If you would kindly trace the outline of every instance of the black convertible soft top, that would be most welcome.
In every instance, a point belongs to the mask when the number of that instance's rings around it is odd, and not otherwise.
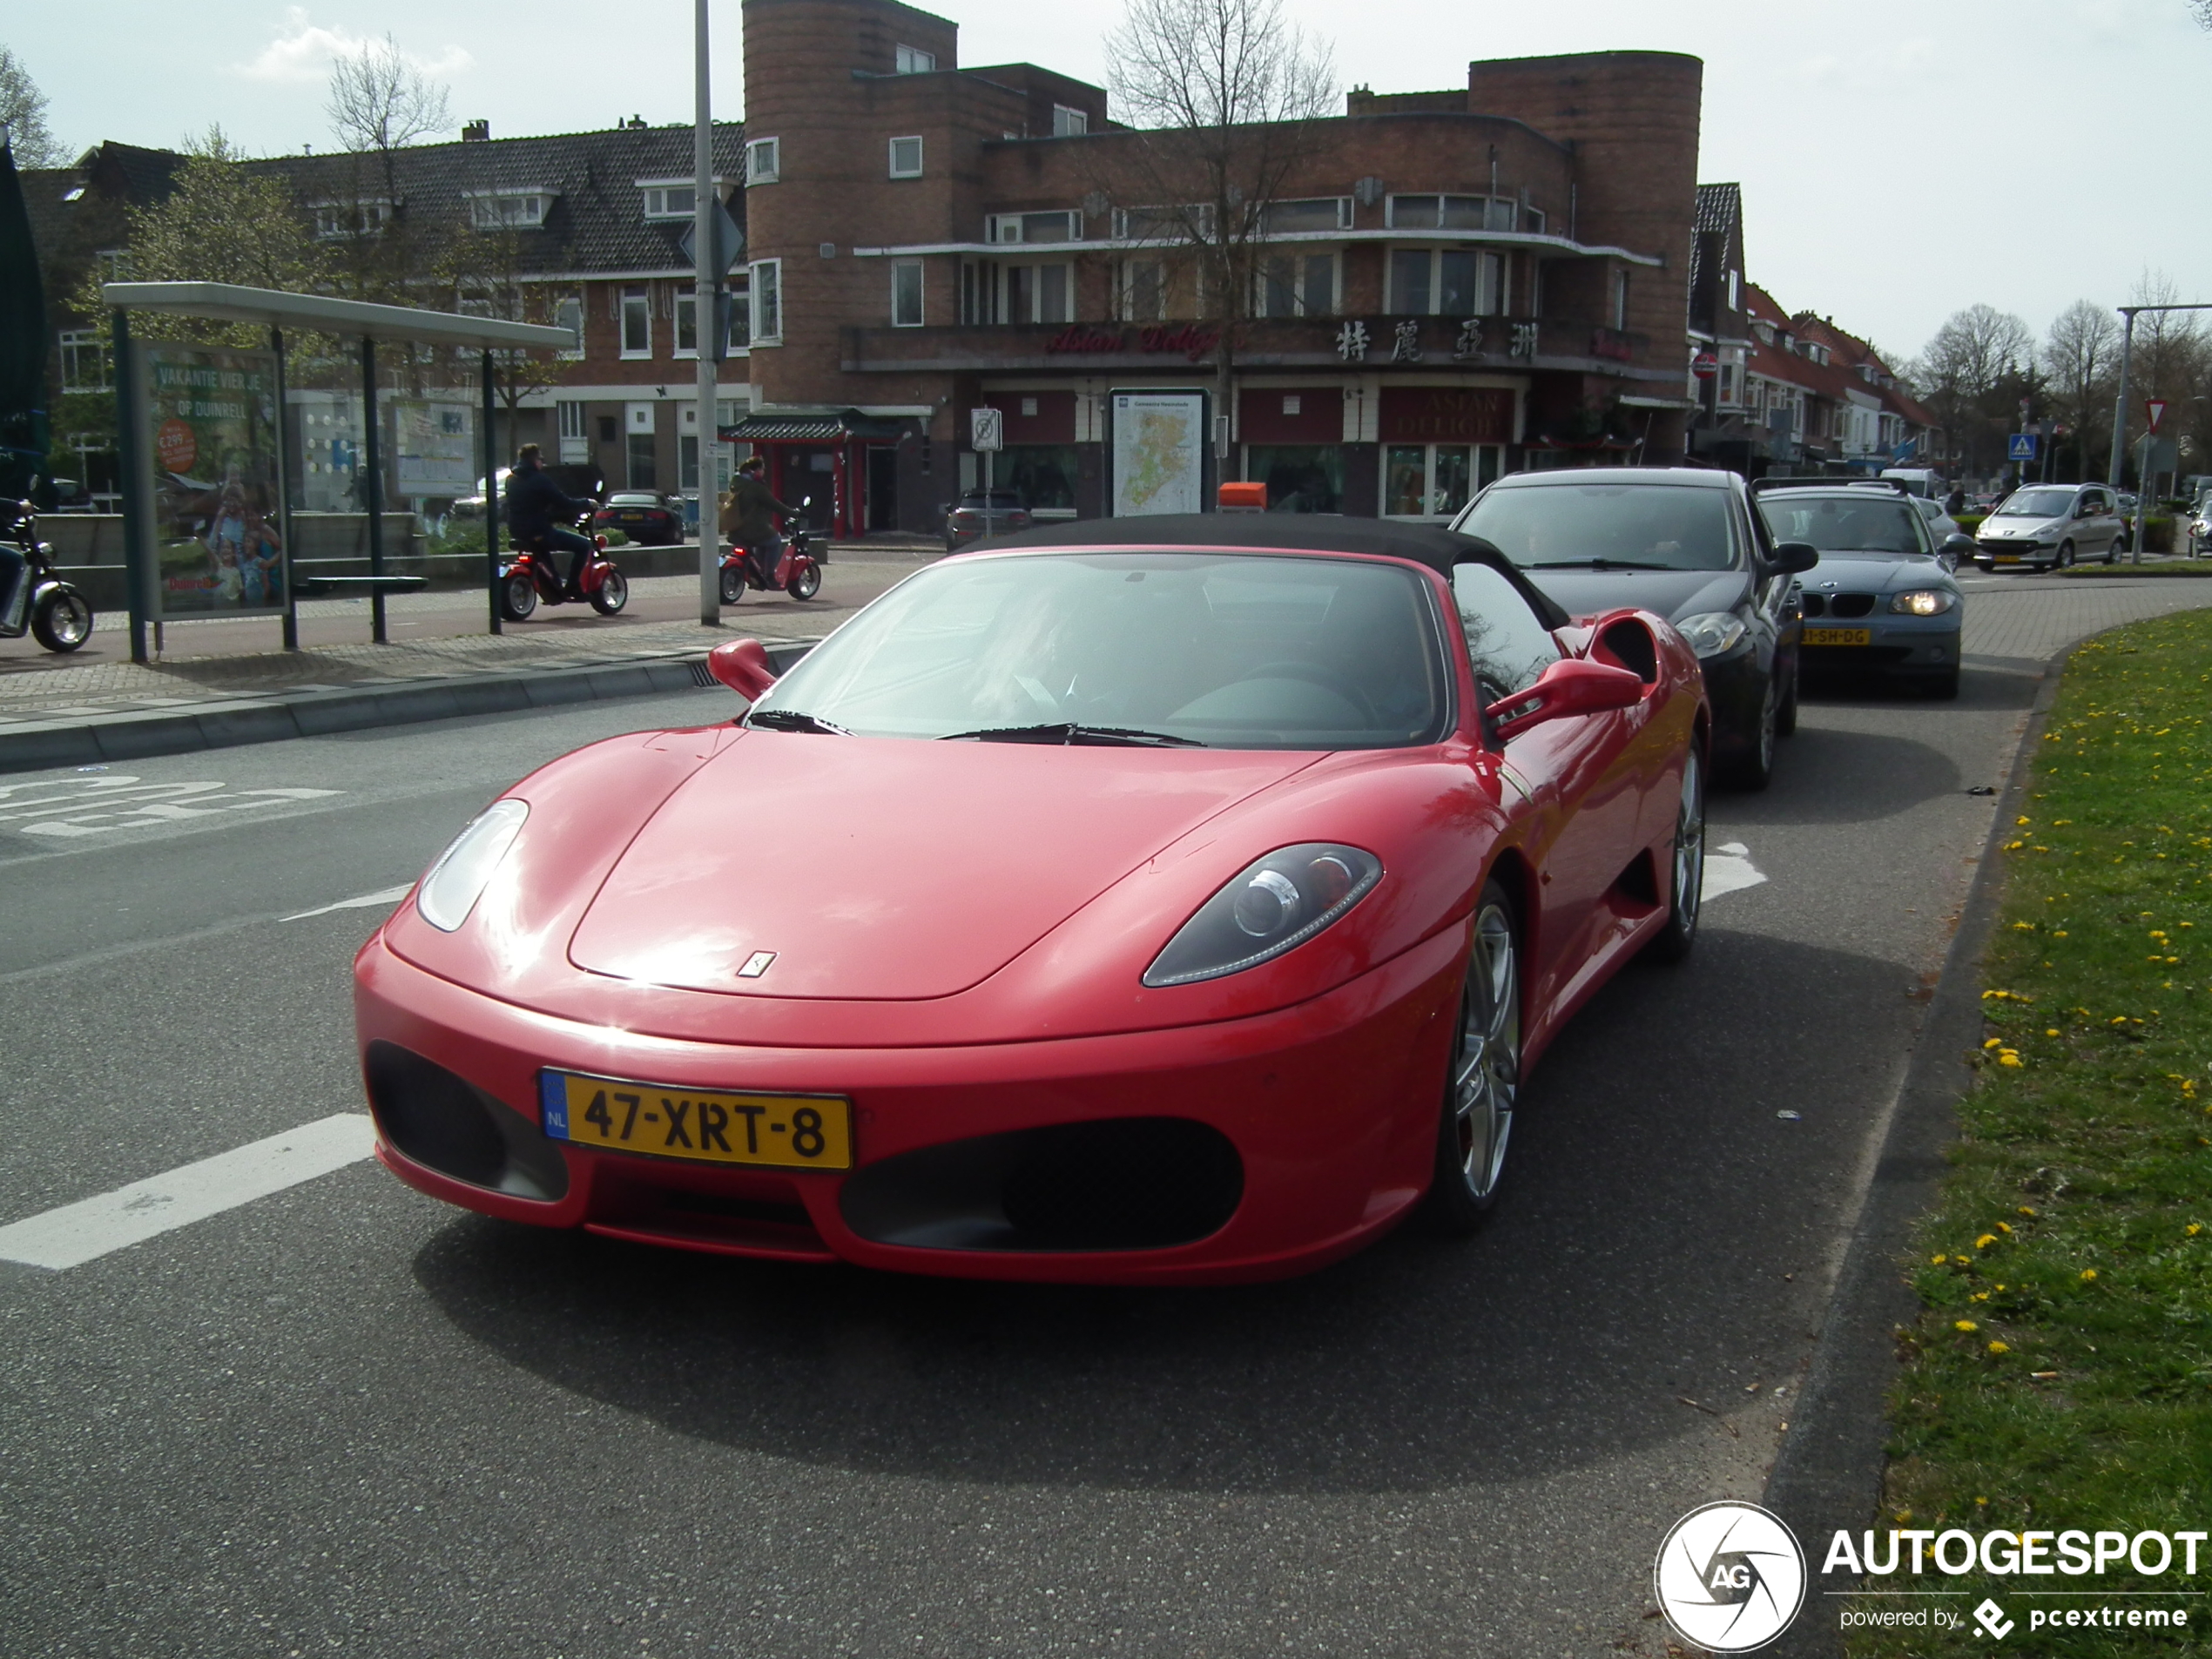
[[[1447,577],[1459,563],[1481,563],[1496,570],[1521,592],[1548,628],[1559,628],[1569,620],[1568,613],[1527,580],[1492,543],[1433,526],[1329,515],[1226,513],[1171,515],[1082,520],[1042,525],[1008,536],[968,544],[967,551],[1076,547],[1212,549],[1258,551],[1271,550],[1351,553],[1395,557],[1426,565]]]

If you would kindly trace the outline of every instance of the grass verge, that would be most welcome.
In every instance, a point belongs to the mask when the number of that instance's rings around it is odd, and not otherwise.
[[[1914,1278],[1925,1311],[1900,1337],[1905,1368],[1892,1399],[1892,1437],[1882,1526],[1917,1528],[2177,1531],[2212,1526],[2212,612],[2151,620],[2089,641],[2069,661],[2012,835],[2002,845],[2006,895],[1985,969],[1986,1043],[1939,1207],[1923,1225]],[[2029,1611],[2094,1606],[2098,1591],[2212,1588],[2212,1547],[2206,1547],[2194,1580],[2120,1570],[2091,1576],[1886,1577],[1880,1588],[1965,1588],[1960,1614],[1993,1595],[2029,1637]],[[2058,1655],[2212,1654],[2212,1596],[2114,1596],[2116,1606],[2189,1608],[2189,1629],[2034,1631],[2032,1651]],[[1990,1649],[1970,1623],[1963,1635],[1922,1629],[1854,1632],[1853,1657]]]
[[[2140,565],[2127,563],[2123,556],[2122,561],[2109,566],[2102,564],[2076,564],[2060,573],[2069,578],[2107,578],[2114,577],[2212,577],[2212,559],[2201,558],[2194,560],[2175,557]]]

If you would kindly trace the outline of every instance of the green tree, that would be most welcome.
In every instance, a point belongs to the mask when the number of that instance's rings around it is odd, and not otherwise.
[[[60,167],[68,165],[69,156],[46,122],[47,101],[18,57],[7,47],[0,44],[0,126],[6,127],[17,169]]]

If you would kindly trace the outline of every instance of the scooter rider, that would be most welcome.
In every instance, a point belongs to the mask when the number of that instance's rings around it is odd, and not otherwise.
[[[19,630],[23,622],[20,603],[27,600],[28,561],[24,554],[8,541],[0,538],[0,624]],[[0,501],[0,535],[13,536],[20,533],[28,505]]]
[[[756,453],[743,462],[721,505],[718,525],[721,534],[735,546],[745,549],[764,588],[774,586],[776,538],[769,518],[772,512],[792,519],[804,509],[779,501],[764,483],[765,459]]]
[[[595,504],[590,498],[570,499],[562,493],[542,468],[540,447],[533,442],[519,447],[516,465],[504,484],[509,529],[517,549],[538,546],[572,553],[566,588],[568,598],[582,598],[581,578],[595,544],[590,538],[563,527]]]

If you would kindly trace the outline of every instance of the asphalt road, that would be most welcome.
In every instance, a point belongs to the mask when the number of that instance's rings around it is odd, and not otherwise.
[[[1166,1293],[951,1284],[687,1256],[505,1226],[444,1209],[361,1162],[63,1271],[0,1265],[0,1651],[11,1655],[1248,1655],[1658,1654],[1649,1563],[1664,1528],[1700,1502],[1758,1494],[1816,1337],[1825,1288],[1993,809],[2036,682],[2033,664],[1971,644],[1965,694],[1955,705],[1855,693],[1809,702],[1769,793],[1714,799],[1716,893],[1689,965],[1629,969],[1583,1014],[1530,1082],[1501,1212],[1473,1242],[1402,1235],[1312,1278],[1261,1288]],[[347,962],[379,909],[323,907],[408,882],[480,804],[536,762],[608,732],[727,717],[722,691],[10,778],[1,792],[0,1224],[17,1221],[362,1105],[350,1042]],[[2080,609],[2057,583],[2008,603]]]

